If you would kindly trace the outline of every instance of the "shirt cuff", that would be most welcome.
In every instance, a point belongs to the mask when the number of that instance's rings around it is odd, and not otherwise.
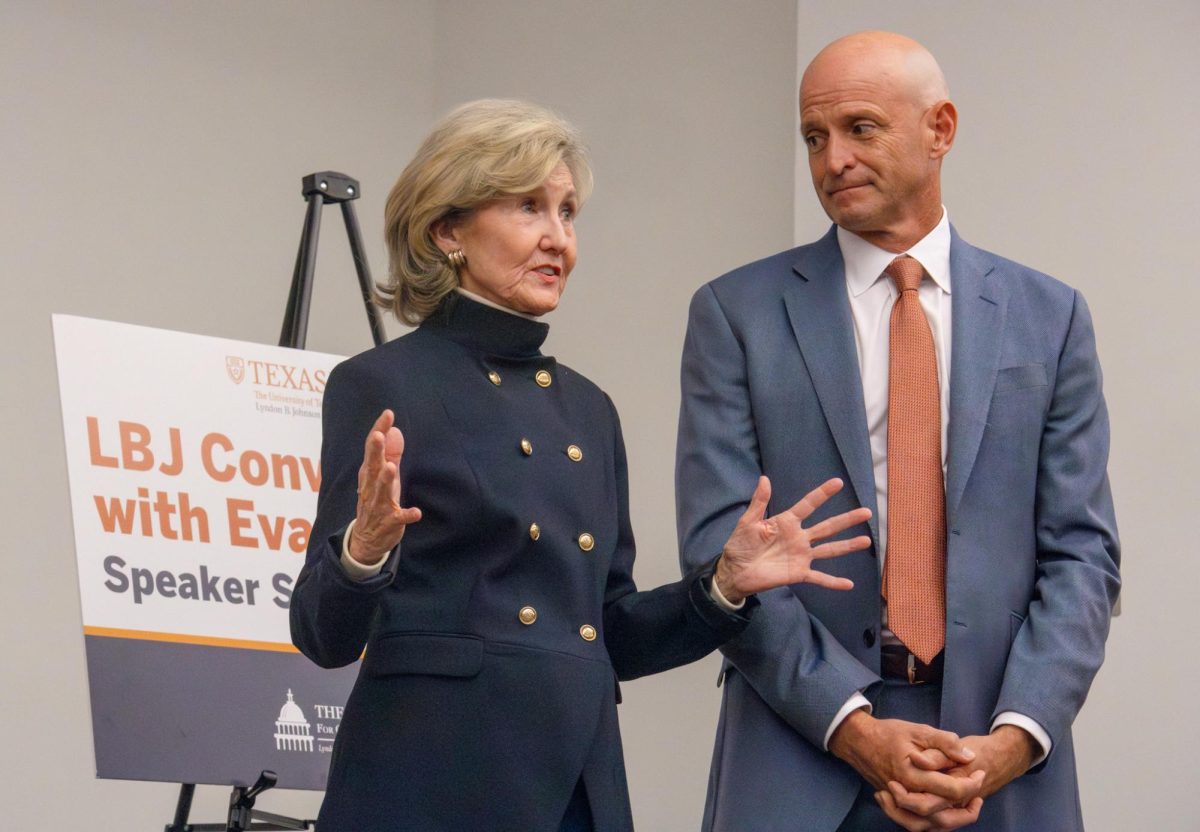
[[[710,581],[710,597],[723,609],[729,612],[736,612],[742,610],[746,603],[745,598],[735,604],[726,599],[719,589],[714,576]]]
[[[1012,711],[1006,711],[997,715],[992,724],[990,731],[994,732],[1000,725],[1013,725],[1022,729],[1029,733],[1040,747],[1042,753],[1032,761],[1030,768],[1038,765],[1048,757],[1052,748],[1051,739],[1044,729],[1034,720],[1022,714]]]
[[[831,722],[824,736],[823,747],[827,752],[831,737],[843,721],[854,711],[860,709],[865,709],[869,715],[874,710],[869,700],[860,692],[855,692],[838,711]]]
[[[343,536],[343,544],[340,562],[345,573],[354,581],[364,581],[379,575],[391,554],[390,550],[378,563],[369,565],[361,563],[352,557],[349,550],[349,543],[352,529],[356,520],[352,520],[347,527]]]

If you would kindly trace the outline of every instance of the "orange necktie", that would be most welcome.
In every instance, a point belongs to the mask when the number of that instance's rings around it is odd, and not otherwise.
[[[945,498],[941,452],[941,413],[937,360],[931,330],[917,293],[925,271],[918,261],[906,255],[895,258],[885,271],[900,291],[890,317],[887,460],[888,524],[884,587],[889,628],[919,660],[929,664],[945,646]]]

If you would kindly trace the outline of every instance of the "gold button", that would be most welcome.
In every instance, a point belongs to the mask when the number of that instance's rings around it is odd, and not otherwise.
[[[489,380],[493,385],[498,386],[501,384],[501,377],[498,372],[493,370],[488,372],[487,376]]]
[[[532,443],[526,438],[522,438],[520,441],[520,447],[523,453],[527,456],[531,455],[533,451]]]
[[[529,533],[530,537],[533,541],[537,541],[540,537],[540,529],[539,525],[535,522],[530,525],[529,529]]]
[[[595,542],[593,536],[586,532],[579,535],[577,539],[577,543],[581,549],[586,552],[592,550]]]
[[[535,375],[535,380],[538,385],[544,388],[546,388],[550,386],[552,382],[551,374],[545,370],[539,370]]]
[[[521,623],[528,626],[533,624],[537,619],[538,615],[536,610],[530,606],[526,606],[521,608],[518,614],[518,617]]]
[[[568,456],[572,461],[577,462],[581,461],[583,457],[583,451],[576,445],[573,444],[568,446],[566,451]]]
[[[586,624],[579,629],[580,636],[586,641],[590,642],[595,640],[597,636],[597,632],[594,626]]]

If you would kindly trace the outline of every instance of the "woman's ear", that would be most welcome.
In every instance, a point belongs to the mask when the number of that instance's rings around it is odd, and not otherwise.
[[[457,225],[447,218],[443,218],[434,223],[430,230],[433,241],[444,254],[448,254],[452,251],[461,249]]]

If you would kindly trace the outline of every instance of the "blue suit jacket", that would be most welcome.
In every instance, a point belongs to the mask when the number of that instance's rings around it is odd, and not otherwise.
[[[1119,581],[1116,528],[1107,476],[1108,422],[1090,318],[1081,295],[1050,277],[971,246],[951,232],[952,355],[947,474],[947,613],[941,727],[963,735],[987,733],[996,713],[1015,710],[1036,720],[1053,740],[1048,760],[986,801],[977,829],[1082,830],[1070,728],[1100,665]],[[780,511],[829,476],[841,476],[848,485],[814,520],[876,501],[862,389],[840,249],[833,229],[820,241],[750,264],[705,285],[693,297],[682,367],[682,397],[677,464],[678,521],[683,563],[689,568],[713,557],[734,525],[760,473],[773,481],[772,512]],[[823,750],[824,735],[838,709],[859,689],[873,699],[879,685],[880,578],[877,527],[871,522],[873,548],[828,562],[822,568],[855,581],[854,591],[834,594],[805,584],[761,594],[762,605],[748,628],[725,646],[724,696],[710,779],[704,829],[761,832],[834,830],[847,813],[861,782],[855,771]]]

